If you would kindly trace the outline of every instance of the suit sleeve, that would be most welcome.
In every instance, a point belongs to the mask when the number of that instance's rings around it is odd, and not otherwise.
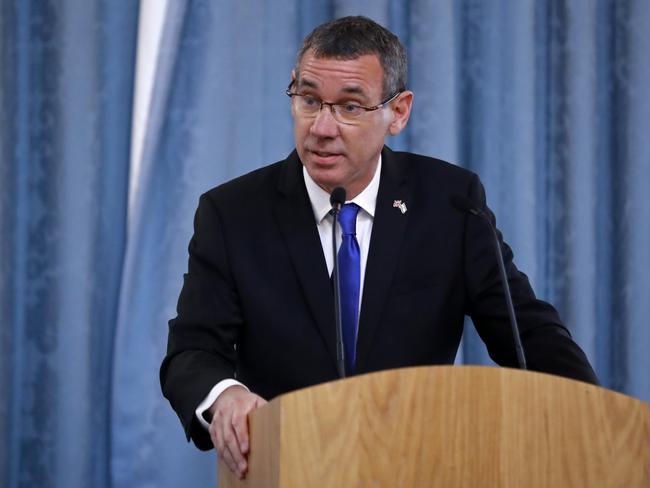
[[[549,304],[536,298],[526,275],[519,271],[513,262],[513,252],[503,240],[501,233],[497,231],[524,350],[529,369],[598,384],[598,380],[584,353],[572,339],[570,333],[562,323],[556,310]],[[469,214],[466,218],[465,237],[465,266],[468,311],[480,336],[486,345],[491,358],[501,366],[518,367],[514,344],[494,249],[492,232],[485,221]],[[477,176],[473,177],[467,196],[485,210],[492,223],[496,225],[495,217],[486,205],[485,191]]]
[[[206,450],[213,447],[209,435],[195,417],[195,409],[216,383],[223,379],[235,377],[237,336],[242,324],[242,317],[235,286],[229,269],[224,231],[216,205],[207,193],[200,200],[194,222],[194,234],[189,245],[189,261],[177,307],[177,317],[169,322],[167,354],[161,366],[160,377],[162,390],[181,420],[188,439],[192,438],[198,448]]]

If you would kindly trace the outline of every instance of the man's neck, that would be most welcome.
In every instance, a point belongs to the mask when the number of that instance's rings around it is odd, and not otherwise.
[[[319,222],[326,217],[331,207],[329,200],[329,192],[318,185],[311,177],[303,165],[303,176],[316,221]],[[374,216],[377,197],[378,193],[381,171],[382,159],[380,154],[373,178],[359,194],[353,197],[347,196],[346,201],[353,201],[357,204],[370,215]]]

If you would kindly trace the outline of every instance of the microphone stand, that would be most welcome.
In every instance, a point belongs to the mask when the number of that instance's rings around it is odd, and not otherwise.
[[[330,199],[332,206],[330,213],[333,217],[332,226],[332,252],[334,260],[333,265],[334,298],[336,333],[336,345],[337,369],[340,378],[346,378],[345,363],[345,356],[343,343],[342,322],[340,299],[340,282],[338,262],[338,257],[336,237],[336,228],[338,220],[338,215],[342,205],[345,201],[346,195],[345,189],[338,187],[332,191]]]
[[[471,199],[460,195],[453,195],[450,200],[455,207],[462,211],[468,212],[480,218],[486,222],[492,231],[496,257],[497,259],[500,277],[504,292],[507,310],[512,331],[516,354],[519,366],[523,370],[527,370],[527,365],[516,318],[502,253],[496,229],[488,217],[482,209],[475,205]]]

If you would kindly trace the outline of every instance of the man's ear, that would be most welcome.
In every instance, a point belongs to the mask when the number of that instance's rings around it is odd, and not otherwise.
[[[405,91],[398,96],[390,105],[392,112],[393,119],[388,129],[390,134],[394,136],[400,133],[406,126],[409,119],[413,100],[413,92],[409,91]]]
[[[291,79],[292,81],[296,81],[296,72],[295,68],[291,70]]]

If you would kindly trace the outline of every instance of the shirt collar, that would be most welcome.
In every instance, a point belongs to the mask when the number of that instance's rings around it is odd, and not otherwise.
[[[330,194],[317,185],[303,166],[303,176],[316,221],[318,224],[326,217],[331,209],[330,198]],[[382,158],[380,154],[376,170],[372,179],[365,189],[353,199],[346,202],[347,203],[351,202],[356,204],[374,219],[382,162]]]

